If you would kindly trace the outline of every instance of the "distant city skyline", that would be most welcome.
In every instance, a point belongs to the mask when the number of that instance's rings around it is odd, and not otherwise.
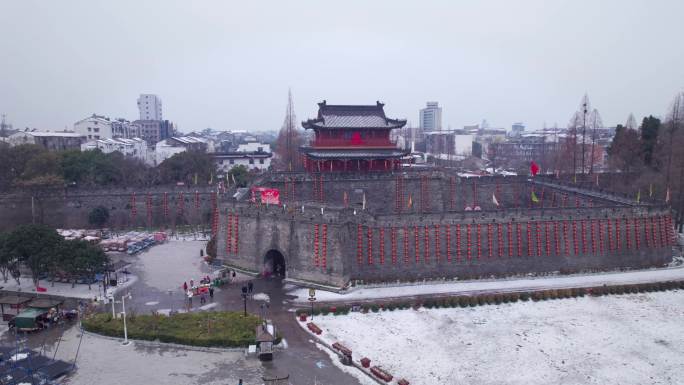
[[[285,113],[288,86],[292,88],[295,111],[300,121],[316,115],[316,103],[324,100],[336,104],[373,104],[377,99],[386,103],[389,116],[407,119],[412,126],[419,126],[418,115],[426,101],[438,101],[443,110],[443,127],[458,128],[487,120],[491,127],[510,128],[514,122],[524,122],[528,130],[555,125],[565,127],[586,92],[608,126],[625,123],[632,112],[639,123],[645,115],[664,116],[674,95],[684,87],[684,50],[679,49],[684,1],[520,1],[446,2],[388,1],[331,3],[235,2],[209,1],[199,5],[184,1],[114,2],[77,0],[66,2],[26,1],[0,3],[0,23],[6,31],[18,31],[0,42],[2,55],[0,83],[0,111],[15,128],[33,127],[43,130],[61,130],[94,113],[134,120],[139,114],[135,99],[141,94],[156,94],[164,101],[164,118],[176,122],[183,132],[212,129],[279,130]]]

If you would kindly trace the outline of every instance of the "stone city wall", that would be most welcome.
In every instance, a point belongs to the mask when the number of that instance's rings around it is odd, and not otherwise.
[[[212,189],[177,186],[168,186],[149,189],[109,189],[105,190],[67,189],[32,194],[28,193],[19,193],[0,195],[0,230],[9,230],[18,225],[34,223],[44,224],[57,228],[86,228],[91,227],[88,221],[89,214],[94,207],[103,206],[109,210],[110,218],[106,226],[111,228],[160,227],[172,228],[181,225],[199,225],[206,226],[211,222],[212,204]],[[135,202],[132,198],[135,193]]]

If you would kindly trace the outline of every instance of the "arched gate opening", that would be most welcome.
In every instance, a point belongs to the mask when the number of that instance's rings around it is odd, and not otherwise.
[[[286,268],[285,259],[282,253],[277,250],[273,249],[267,252],[264,258],[263,269],[263,273],[265,277],[271,276],[283,278],[286,276]]]

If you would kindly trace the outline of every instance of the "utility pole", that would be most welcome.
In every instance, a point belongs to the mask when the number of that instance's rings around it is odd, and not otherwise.
[[[581,152],[582,150],[581,157],[581,168],[582,166],[581,172],[583,176],[585,173],[585,144],[586,132],[586,128],[587,102],[587,96],[585,93],[585,96],[583,100],[583,124],[582,141]]]

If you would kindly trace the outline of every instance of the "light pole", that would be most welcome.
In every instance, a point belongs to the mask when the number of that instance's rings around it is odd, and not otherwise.
[[[121,297],[122,299],[122,309],[124,328],[124,340],[122,344],[122,345],[126,346],[130,344],[130,342],[127,337],[127,328],[126,319],[125,302],[125,298],[127,297],[131,300],[131,296],[129,292],[128,294]]]
[[[247,315],[247,310],[246,306],[247,298],[247,290],[248,290],[246,286],[243,286],[241,295],[243,300],[244,306],[244,317],[248,316]]]

